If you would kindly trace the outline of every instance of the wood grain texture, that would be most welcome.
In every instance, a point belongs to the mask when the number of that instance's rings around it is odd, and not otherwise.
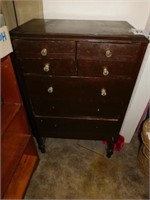
[[[13,30],[10,34],[16,36],[21,36],[22,37],[27,35],[32,36],[35,38],[40,36],[38,35],[42,35],[42,37],[53,38],[66,38],[66,39],[74,37],[75,38],[84,38],[103,39],[110,39],[119,40],[120,38],[125,41],[128,41],[132,39],[134,40],[147,42],[146,38],[142,36],[136,36],[132,33],[131,28],[133,28],[128,22],[124,21],[109,21],[87,20],[67,20],[59,19],[61,20],[55,19],[33,19],[22,26]]]
[[[2,98],[5,103],[7,102],[16,103],[22,103],[22,101],[16,79],[13,69],[11,61],[10,56],[6,56],[6,57],[2,59],[1,70],[1,82]]]
[[[28,123],[22,101],[19,91],[16,79],[11,62],[10,57],[8,56],[2,60],[2,103],[2,121],[1,125],[2,129],[1,145],[1,199],[18,199],[23,198],[30,179],[37,165],[38,161],[38,156]],[[23,158],[26,157],[27,161]]]
[[[25,155],[25,153],[22,157],[20,163],[19,161],[18,169],[14,174],[10,184],[9,185],[7,191],[4,196],[3,199],[23,199],[23,198],[25,194],[26,190],[25,186],[27,187],[29,183],[31,176],[33,172],[33,168],[34,170],[36,165],[37,167],[38,161],[38,160],[37,156]]]
[[[10,124],[11,120],[12,121],[16,114],[19,110],[21,105],[19,104],[13,104],[7,103],[3,103],[1,107],[1,125],[2,123],[1,130],[1,134],[3,134],[7,129]]]
[[[2,163],[1,169],[2,179],[2,193],[3,195],[6,191],[8,186],[9,185],[12,178],[16,169],[18,166],[25,149],[30,137],[29,135],[23,135],[13,132],[5,132],[5,134],[3,134],[2,141],[2,157],[1,155]]]

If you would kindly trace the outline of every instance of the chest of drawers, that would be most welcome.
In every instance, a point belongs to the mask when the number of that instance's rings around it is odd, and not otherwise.
[[[39,148],[44,152],[45,149],[43,139],[45,137],[74,138],[100,140],[108,140],[107,156],[110,157],[113,152],[113,147],[118,137],[119,133],[125,114],[134,86],[142,61],[148,42],[148,41],[143,35],[135,35],[131,32],[133,27],[126,22],[105,21],[67,20],[45,20],[35,19],[26,23],[11,31],[11,36],[14,49],[14,66],[32,129],[33,134],[36,138],[39,144]]]

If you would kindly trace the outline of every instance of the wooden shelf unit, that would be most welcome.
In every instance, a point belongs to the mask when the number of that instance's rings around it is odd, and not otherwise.
[[[2,59],[1,70],[2,97],[1,109],[2,107],[1,124],[1,199],[22,199],[24,196],[28,185],[33,173],[37,166],[39,159],[34,141],[32,137],[31,133],[26,116],[25,110],[22,101],[19,91],[17,83],[13,69],[11,61],[10,56],[8,56]]]

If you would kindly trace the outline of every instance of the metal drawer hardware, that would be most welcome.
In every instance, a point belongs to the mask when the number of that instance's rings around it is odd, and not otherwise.
[[[110,50],[106,50],[105,55],[107,58],[111,57],[112,56],[112,52]]]
[[[103,88],[101,90],[101,96],[106,96],[107,94],[106,90],[107,89]]]
[[[47,93],[53,93],[53,88],[54,87],[50,86],[47,91],[49,92]]]
[[[49,63],[46,63],[43,68],[44,71],[47,72],[49,71],[50,65]]]
[[[47,49],[45,48],[41,50],[41,54],[42,56],[46,56],[47,54]]]
[[[103,75],[106,76],[110,73],[109,72],[107,68],[108,67],[103,67]]]

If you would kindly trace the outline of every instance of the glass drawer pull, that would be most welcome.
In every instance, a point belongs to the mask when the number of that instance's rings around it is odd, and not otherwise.
[[[47,72],[49,71],[50,65],[49,63],[46,63],[43,68],[44,71]]]
[[[47,49],[45,48],[41,50],[41,54],[42,56],[46,56],[47,54]]]
[[[103,88],[101,90],[101,96],[106,96],[107,94],[106,90],[107,89]]]
[[[105,68],[104,66],[103,71],[103,75],[106,76],[110,73],[109,72],[106,66]]]
[[[47,91],[49,92],[47,93],[53,93],[53,88],[54,87],[50,86]]]
[[[112,56],[112,52],[109,50],[108,49],[105,53],[105,55],[108,59],[109,58]]]

